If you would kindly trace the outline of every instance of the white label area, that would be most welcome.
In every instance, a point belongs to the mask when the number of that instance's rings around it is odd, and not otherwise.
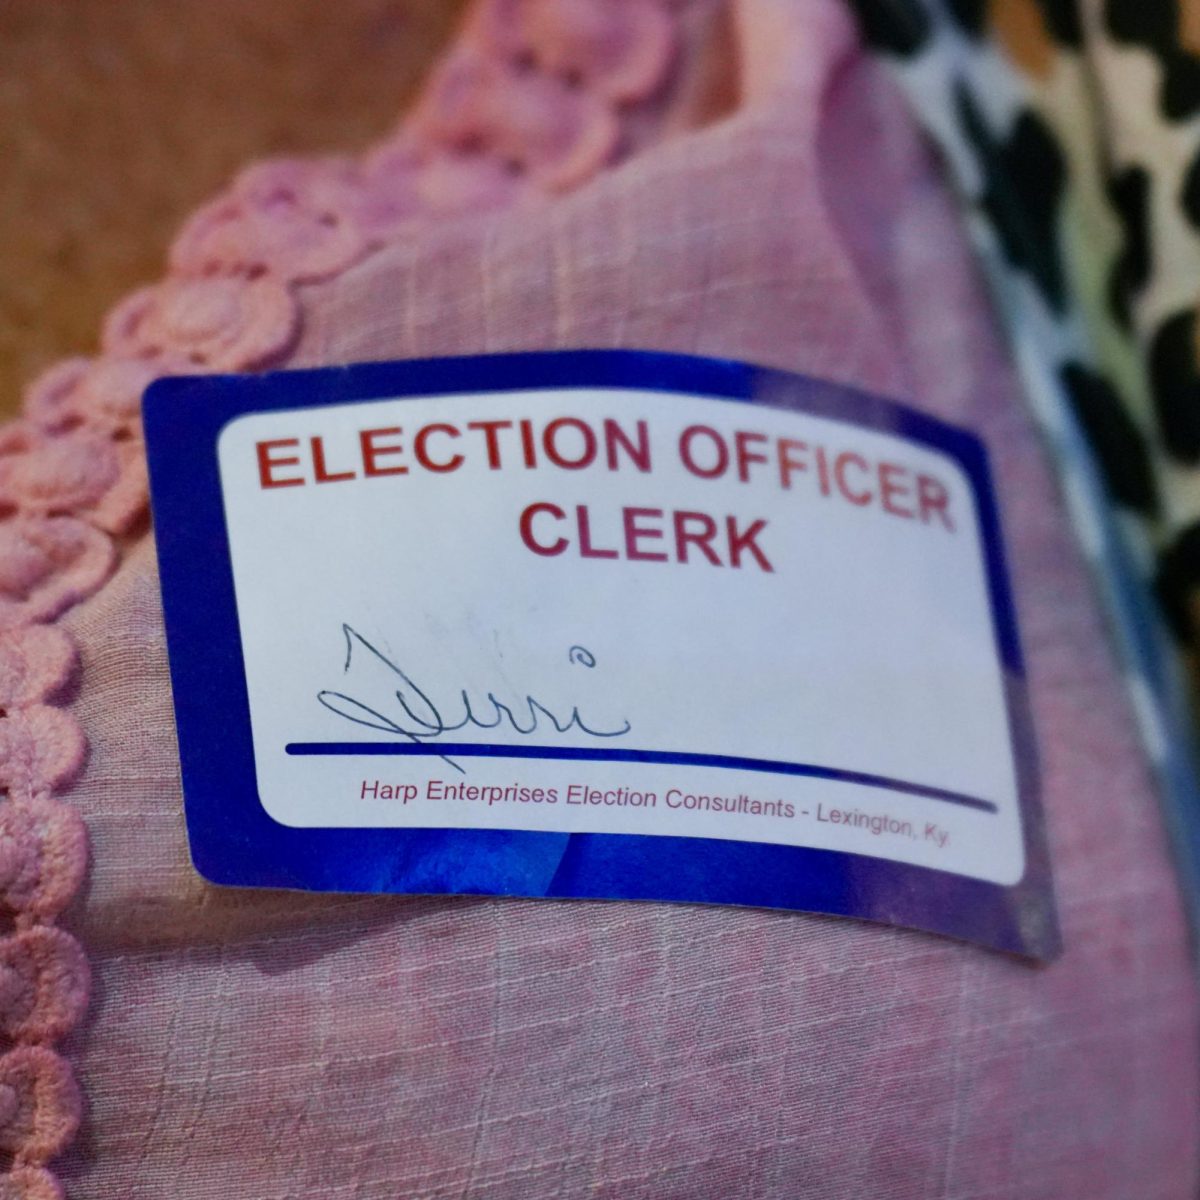
[[[379,400],[240,416],[221,431],[219,459],[250,708],[259,797],[275,821],[301,827],[459,827],[697,837],[815,847],[911,863],[1009,885],[1022,878],[1024,861],[1013,750],[976,505],[969,479],[953,457],[896,435],[788,410],[673,393],[583,388]]]

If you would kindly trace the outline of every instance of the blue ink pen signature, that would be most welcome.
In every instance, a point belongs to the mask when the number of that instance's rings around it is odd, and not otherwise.
[[[343,672],[349,674],[357,650],[371,656],[389,670],[399,682],[391,694],[402,711],[394,718],[343,692],[326,689],[318,693],[317,699],[328,710],[358,725],[394,734],[418,744],[473,726],[482,729],[507,728],[520,736],[532,736],[547,722],[559,735],[575,729],[591,737],[612,738],[623,736],[632,730],[627,719],[619,728],[605,729],[594,727],[585,720],[575,704],[565,720],[528,693],[518,705],[510,707],[489,690],[483,701],[474,703],[467,688],[460,688],[455,703],[461,705],[462,717],[455,721],[448,721],[428,693],[411,678],[400,666],[348,624],[342,625],[346,649]],[[573,645],[567,655],[570,663],[592,669],[597,664],[594,655],[585,647]],[[449,758],[441,756],[448,765],[465,774],[464,768]]]

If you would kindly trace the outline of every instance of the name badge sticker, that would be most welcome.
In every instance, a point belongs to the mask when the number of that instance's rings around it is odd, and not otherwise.
[[[196,868],[213,883],[322,890],[641,899],[807,909],[917,927],[1046,960],[1059,950],[1018,635],[985,450],[974,436],[892,403],[838,385],[736,363],[625,351],[585,351],[387,363],[262,375],[171,378],[150,386],[143,407],[190,847]]]

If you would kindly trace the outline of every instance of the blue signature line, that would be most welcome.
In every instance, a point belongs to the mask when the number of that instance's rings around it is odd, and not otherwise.
[[[456,743],[419,744],[395,742],[299,742],[286,744],[286,754],[297,756],[349,756],[464,757],[623,762],[708,767],[808,777],[867,786],[944,802],[994,814],[999,811],[995,803],[975,796],[889,777],[810,764],[714,754],[669,752],[633,749]]]

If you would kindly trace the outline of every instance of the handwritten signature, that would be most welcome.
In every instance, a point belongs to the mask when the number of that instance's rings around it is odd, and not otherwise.
[[[394,718],[343,692],[323,689],[316,697],[325,708],[356,724],[394,734],[418,744],[467,728],[494,729],[506,726],[521,737],[536,734],[546,721],[559,735],[575,729],[594,738],[622,737],[632,729],[628,719],[618,728],[605,729],[592,726],[583,717],[575,704],[565,720],[528,693],[516,706],[509,706],[489,690],[483,700],[473,702],[467,687],[459,688],[454,704],[461,705],[461,719],[448,721],[432,698],[399,665],[348,624],[341,625],[346,649],[343,671],[349,674],[357,652],[372,656],[399,680],[392,694],[402,712]],[[572,646],[567,656],[570,662],[590,669],[595,667],[595,657],[583,646]],[[464,769],[449,757],[441,756],[448,765],[464,774]]]

